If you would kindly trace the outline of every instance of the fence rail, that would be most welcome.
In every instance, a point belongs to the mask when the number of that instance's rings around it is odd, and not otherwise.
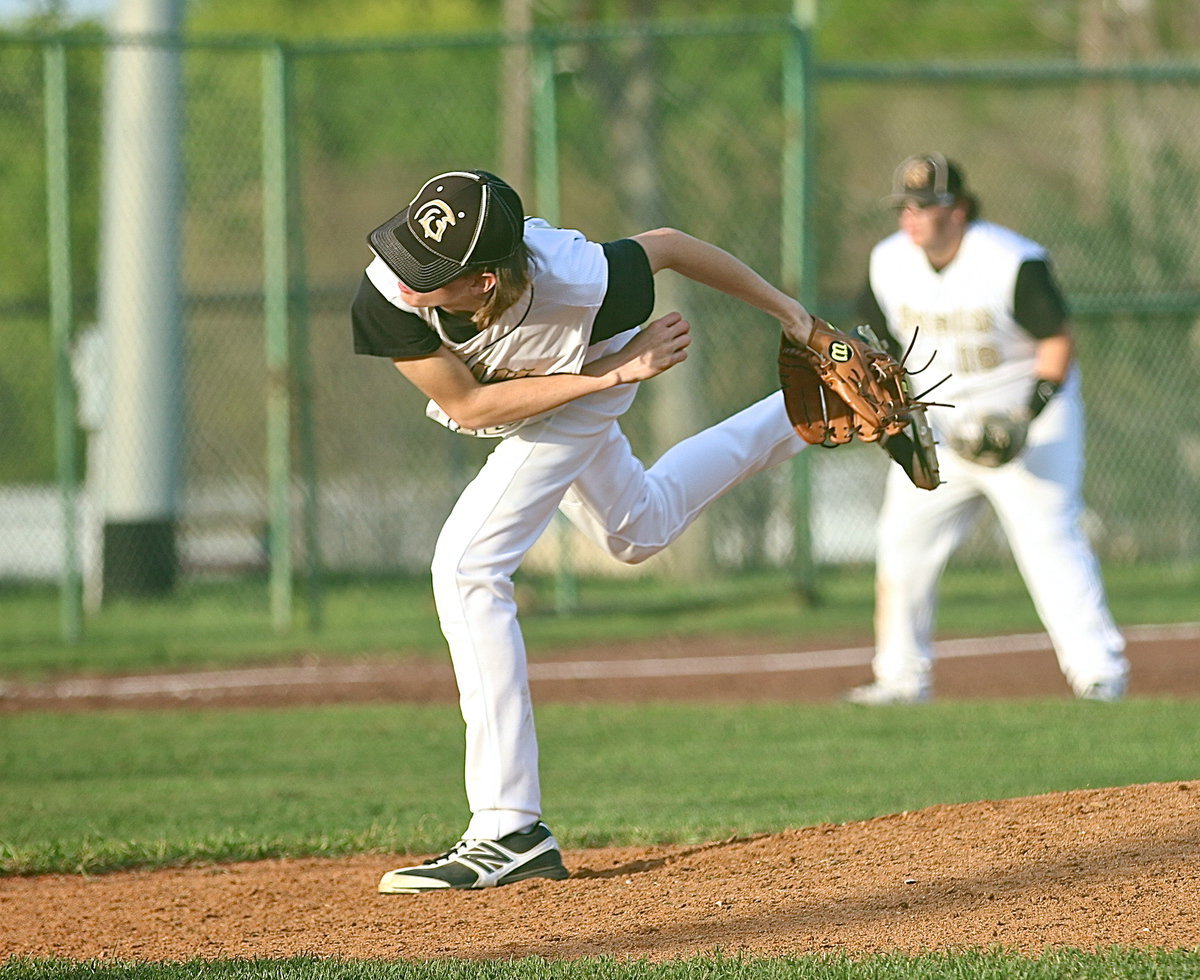
[[[961,160],[989,215],[1049,245],[1076,316],[1089,417],[1088,526],[1105,561],[1196,560],[1200,542],[1200,406],[1189,396],[1200,361],[1200,230],[1191,216],[1200,190],[1200,62],[1100,65],[1063,62],[874,64],[817,60],[807,28],[783,19],[749,21],[301,44],[267,38],[109,37],[93,34],[0,36],[0,171],[7,175],[0,259],[0,580],[57,579],[64,597],[63,635],[75,638],[119,582],[113,567],[155,568],[146,550],[166,539],[172,574],[161,581],[241,573],[260,583],[280,630],[292,624],[295,580],[308,578],[309,622],[319,622],[319,577],[422,570],[449,503],[487,447],[434,427],[390,366],[351,355],[346,310],[368,256],[364,233],[406,203],[398,197],[436,170],[468,164],[500,171],[522,191],[528,209],[602,240],[669,223],[720,243],[822,312],[847,320],[871,244],[891,229],[880,201],[896,159],[933,147]],[[174,138],[178,172],[165,174],[177,257],[157,274],[178,284],[179,354],[167,367],[183,400],[177,486],[145,513],[113,513],[113,459],[125,459],[127,491],[139,500],[170,464],[112,423],[115,330],[144,313],[146,335],[169,327],[134,295],[118,319],[106,249],[132,249],[135,261],[153,265],[163,254],[147,240],[107,238],[116,183],[159,140]],[[802,454],[792,471],[752,481],[718,503],[678,555],[649,563],[650,574],[687,574],[700,562],[730,574],[767,565],[795,569],[870,561],[884,456],[868,446]],[[627,423],[636,450],[652,458],[676,437],[671,421],[686,417],[704,425],[774,386],[772,322],[717,295],[677,282],[661,284],[660,305],[686,308],[698,340],[686,366],[645,388]],[[140,131],[113,134],[120,59],[147,53],[171,60],[179,78],[176,127],[150,120],[163,90],[144,88]],[[550,568],[599,569],[584,544],[563,532],[530,559]],[[994,527],[983,525],[960,560],[1007,561]],[[523,117],[508,111],[517,85],[530,93]],[[125,186],[131,209],[156,188]]]

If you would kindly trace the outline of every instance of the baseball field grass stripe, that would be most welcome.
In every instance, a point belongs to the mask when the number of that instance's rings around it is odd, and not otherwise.
[[[654,707],[598,703],[542,705],[537,716],[545,741],[542,759],[555,835],[566,847],[701,841],[867,817],[941,803],[1195,777],[1195,701],[1136,699],[1104,706],[1058,700],[935,702],[919,711],[865,712],[847,705],[657,703]],[[461,829],[461,720],[445,705],[386,704],[262,710],[228,709],[0,714],[0,874],[88,871],[291,856],[371,852],[432,854]],[[737,787],[714,798],[712,787]]]

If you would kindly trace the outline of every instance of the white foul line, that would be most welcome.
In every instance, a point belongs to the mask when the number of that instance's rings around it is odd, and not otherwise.
[[[95,697],[120,698],[159,695],[186,697],[198,693],[303,686],[376,683],[396,678],[397,665],[376,663],[359,665],[296,666],[226,670],[116,678],[88,678],[20,687],[0,685],[0,698],[15,696],[52,700]],[[528,667],[530,681],[621,679],[792,672],[869,665],[874,653],[873,646],[801,652],[625,660],[533,662]],[[935,646],[935,657],[941,659],[991,656],[1053,649],[1045,632],[940,641]],[[1128,641],[1150,642],[1200,640],[1200,623],[1131,626],[1121,630]]]
[[[804,652],[705,657],[661,658],[618,661],[545,662],[529,664],[530,680],[561,680],[639,678],[790,672],[870,665],[874,652],[873,646]],[[935,644],[935,659],[976,657],[1052,650],[1050,639],[1044,632],[941,641]],[[1122,631],[1127,639],[1145,642],[1200,639],[1200,623],[1130,627]]]

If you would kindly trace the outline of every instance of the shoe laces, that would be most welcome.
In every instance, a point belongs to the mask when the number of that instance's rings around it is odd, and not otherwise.
[[[423,862],[423,866],[430,866],[440,864],[446,862],[459,856],[459,854],[468,850],[476,844],[476,841],[468,839],[460,840],[446,852]]]

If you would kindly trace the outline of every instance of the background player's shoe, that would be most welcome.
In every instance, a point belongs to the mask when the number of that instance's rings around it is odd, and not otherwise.
[[[1094,682],[1079,691],[1077,695],[1080,699],[1093,701],[1112,702],[1121,700],[1124,696],[1126,684],[1124,678],[1117,677],[1110,679]]]
[[[377,891],[386,894],[410,894],[443,889],[475,889],[496,886],[536,877],[560,880],[568,877],[569,873],[563,864],[557,842],[545,824],[538,822],[525,830],[512,833],[495,841],[472,839],[461,840],[449,851],[418,866],[397,869],[382,875]]]
[[[844,696],[844,700],[850,703],[869,706],[876,706],[925,703],[931,700],[932,693],[929,687],[921,684],[909,685],[896,685],[875,681],[875,682],[851,689]]]

